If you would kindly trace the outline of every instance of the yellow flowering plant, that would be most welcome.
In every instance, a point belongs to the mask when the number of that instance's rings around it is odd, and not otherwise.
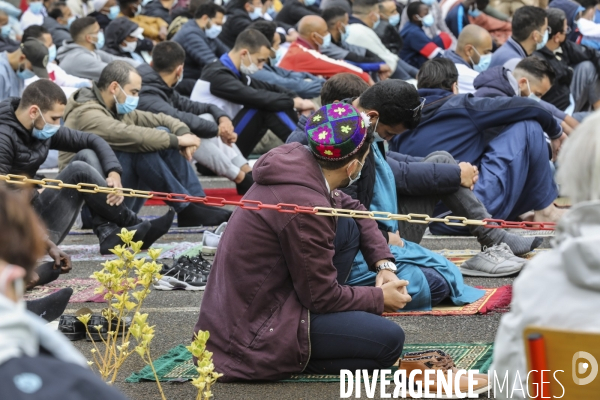
[[[150,285],[156,280],[161,278],[160,272],[162,265],[156,262],[161,253],[161,249],[148,249],[148,255],[152,261],[136,257],[141,251],[142,241],[134,242],[133,238],[136,231],[129,231],[123,228],[118,236],[125,242],[110,251],[119,258],[102,263],[103,269],[93,273],[92,277],[100,283],[100,287],[95,290],[97,294],[105,293],[104,298],[108,304],[108,308],[102,311],[102,315],[108,320],[108,333],[101,332],[102,326],[98,325],[88,329],[88,323],[91,318],[90,313],[77,317],[86,327],[87,335],[91,337],[90,330],[96,330],[104,346],[102,350],[94,340],[91,352],[93,360],[89,362],[91,366],[95,366],[104,381],[110,384],[114,383],[120,368],[130,355],[134,352],[138,353],[144,361],[152,367],[163,400],[166,399],[164,395],[150,357],[150,343],[154,336],[154,327],[149,325],[147,321],[148,314],[141,314],[140,310],[144,300],[150,292]],[[128,330],[125,321],[131,320],[131,325]],[[132,337],[137,343],[133,349],[131,341]]]
[[[198,378],[193,379],[192,383],[198,390],[196,400],[209,400],[213,395],[211,391],[212,386],[222,374],[216,372],[212,360],[212,352],[206,350],[206,344],[210,336],[209,331],[198,331],[191,345],[186,347],[191,352],[193,356],[197,358],[197,365],[196,369],[199,375]]]

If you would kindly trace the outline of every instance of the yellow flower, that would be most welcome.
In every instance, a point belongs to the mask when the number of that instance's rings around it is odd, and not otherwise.
[[[157,260],[160,255],[162,251],[162,249],[158,249],[152,248],[148,250],[148,254],[152,260]]]
[[[91,317],[91,314],[88,313],[77,317],[77,319],[85,325],[87,326],[88,323]]]

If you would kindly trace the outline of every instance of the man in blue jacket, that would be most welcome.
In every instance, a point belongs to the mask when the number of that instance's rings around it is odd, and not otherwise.
[[[267,39],[271,39],[272,46],[269,61],[264,64],[262,69],[260,69],[251,75],[255,79],[281,86],[295,92],[299,97],[310,99],[318,97],[325,79],[317,77],[309,73],[292,71],[276,66],[282,56],[281,39],[280,35],[276,32],[277,24],[271,21],[260,20],[249,25],[249,29],[254,29],[262,33]]]
[[[200,77],[203,67],[216,60],[230,50],[218,37],[222,29],[223,21],[225,10],[221,7],[211,2],[199,6],[193,18],[184,24],[172,40],[178,43],[184,48],[186,55],[183,80],[179,85],[178,90],[182,93],[189,95],[195,83]]]
[[[541,8],[532,6],[525,6],[518,9],[515,13],[512,20],[512,35],[503,46],[500,47],[493,55],[490,67],[503,66],[512,71],[517,63],[522,59],[532,54],[534,51],[543,49],[547,43],[549,35],[548,28],[548,21],[545,10]]]
[[[458,73],[452,60],[442,58],[428,61],[419,72],[419,93],[425,100],[421,123],[415,128],[395,137],[390,144],[390,150],[420,157],[426,156],[432,152],[442,150],[449,152],[456,159],[477,165],[481,174],[473,192],[495,219],[515,220],[521,215],[534,210],[534,221],[557,221],[562,213],[553,206],[558,193],[549,164],[550,154],[544,135],[544,131],[551,138],[554,150],[558,150],[566,136],[552,115],[530,99],[516,98],[475,98],[470,94],[458,95],[457,85]],[[441,232],[444,227],[432,226],[432,231]]]

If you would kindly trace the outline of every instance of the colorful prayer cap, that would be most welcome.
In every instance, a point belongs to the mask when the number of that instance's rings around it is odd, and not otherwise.
[[[310,148],[314,155],[322,160],[337,161],[348,158],[357,152],[362,146],[367,136],[367,131],[369,119],[366,115],[361,115],[351,104],[338,103],[334,103],[322,107],[310,116],[305,126],[305,130]]]

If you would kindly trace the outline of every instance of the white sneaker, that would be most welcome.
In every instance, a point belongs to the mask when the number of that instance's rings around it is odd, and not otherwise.
[[[218,244],[222,235],[226,228],[228,222],[224,222],[213,232],[205,231],[203,235],[202,245],[202,249],[201,251],[202,255],[210,256],[215,254],[217,250]]]
[[[459,269],[464,276],[487,277],[503,277],[512,275],[518,273],[528,261],[514,255],[507,244],[502,243],[491,247],[484,247],[483,251],[461,265]]]

